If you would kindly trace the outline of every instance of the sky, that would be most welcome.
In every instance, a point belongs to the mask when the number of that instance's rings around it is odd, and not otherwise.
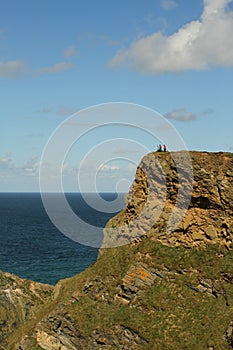
[[[83,136],[62,150],[58,146],[54,148],[53,159],[57,159],[63,151],[62,178],[64,191],[116,191],[127,191],[134,176],[136,167],[143,155],[156,149],[159,142],[165,141],[169,150],[176,150],[169,133],[170,128],[176,131],[188,150],[223,151],[231,152],[233,148],[232,132],[233,128],[233,0],[136,0],[100,1],[89,0],[47,1],[12,0],[1,2],[0,23],[0,115],[1,130],[0,147],[0,192],[36,192],[40,191],[40,171],[46,146],[56,130],[70,126],[70,133]],[[61,169],[61,163],[52,161],[47,170],[48,182],[47,190],[53,191],[53,180]],[[164,123],[154,125],[147,116],[146,109],[152,110],[163,118]],[[115,102],[123,104],[124,112],[115,111]],[[134,110],[130,105],[137,105],[140,113],[133,119]],[[148,122],[153,130],[158,130],[149,136]],[[164,138],[160,137],[160,129],[164,129]],[[143,132],[143,122],[148,130]],[[84,163],[85,170],[79,173]],[[71,116],[77,113],[75,121]],[[85,113],[90,107],[91,113]]]

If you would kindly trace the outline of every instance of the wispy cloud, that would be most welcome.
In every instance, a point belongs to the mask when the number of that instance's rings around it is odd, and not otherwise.
[[[164,115],[165,118],[169,119],[178,120],[176,121],[188,122],[197,119],[197,116],[191,112],[188,111],[183,108],[182,108],[171,111],[165,114]]]
[[[37,156],[33,156],[32,158],[21,164],[16,164],[13,159],[11,152],[7,152],[4,156],[0,156],[0,177],[13,176],[38,176],[39,166],[39,157]]]
[[[101,165],[100,170],[101,171],[111,172],[118,171],[120,169],[119,166],[106,164],[102,164],[104,165]]]
[[[102,179],[105,178],[119,178],[120,174],[121,174],[121,170],[119,166],[107,164],[103,164],[99,169],[98,176],[98,178]]]
[[[38,73],[41,74],[54,74],[63,72],[68,70],[72,68],[74,68],[75,64],[71,62],[59,62],[49,67],[45,67],[38,70]]]
[[[16,78],[27,71],[27,66],[25,62],[18,60],[14,60],[10,61],[0,61],[0,78]]]
[[[28,66],[24,61],[20,60],[7,60],[3,61],[4,60],[0,61],[0,78],[17,78],[27,72],[29,72],[33,75],[34,74],[55,74],[63,72],[68,70],[74,68],[75,64],[73,62],[63,61],[59,62],[47,67],[43,67],[35,71],[33,70],[29,70]],[[64,55],[66,59],[67,59],[77,54],[76,50],[74,46],[72,46],[64,50]],[[0,28],[0,39],[1,37],[2,31]]]
[[[152,74],[157,74],[167,72],[178,72],[190,70],[202,70],[210,68],[213,66],[233,67],[233,39],[232,35],[233,29],[233,12],[228,9],[227,5],[233,1],[233,0],[204,0],[204,9],[200,19],[187,23],[176,32],[169,36],[164,35],[160,31],[141,38],[133,42],[128,49],[122,50],[117,53],[109,63],[110,68],[126,65],[143,73]]]
[[[161,0],[161,4],[162,8],[166,10],[170,10],[175,8],[179,5],[175,2],[177,1],[171,0]]]
[[[2,156],[0,156],[0,171],[6,170],[10,168],[12,168],[12,156],[11,152],[6,152],[6,154]]]
[[[27,161],[20,167],[17,169],[21,170],[22,174],[26,176],[38,176],[39,168],[39,158],[38,156],[34,156],[29,160]]]
[[[74,46],[70,46],[72,47],[69,47],[64,50],[64,54],[65,58],[69,58],[73,56],[76,56],[77,54],[76,50]]]

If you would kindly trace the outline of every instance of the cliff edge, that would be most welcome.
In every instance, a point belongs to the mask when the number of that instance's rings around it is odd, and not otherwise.
[[[113,246],[109,249],[102,247],[97,262],[78,275],[61,281],[51,290],[47,290],[48,296],[41,303],[33,302],[38,308],[37,314],[33,308],[29,318],[25,317],[13,328],[5,325],[11,321],[7,320],[0,330],[1,340],[5,341],[3,349],[32,350],[122,349],[153,349],[158,350],[185,349],[206,350],[233,349],[233,253],[232,246],[233,224],[233,155],[228,153],[189,152],[189,165],[182,163],[184,153],[151,153],[143,158],[137,169],[135,179],[127,196],[125,209],[109,221],[106,227],[103,246]],[[11,300],[4,288],[0,293],[6,311]],[[16,294],[15,287],[10,286],[10,296]],[[15,308],[15,314],[12,319],[16,318],[19,311]],[[24,288],[24,295],[31,289]],[[23,309],[27,306],[21,303]]]
[[[108,223],[107,228],[114,228],[109,235],[106,228],[106,234],[109,239],[105,244],[111,245],[111,236],[114,236],[114,244],[128,243],[146,235],[152,239],[171,246],[183,245],[188,248],[197,247],[204,247],[209,244],[219,244],[228,246],[232,245],[233,233],[233,157],[231,153],[185,152],[166,153],[153,152],[143,158],[137,169],[134,181],[126,198],[126,208]],[[174,222],[171,230],[171,222]]]

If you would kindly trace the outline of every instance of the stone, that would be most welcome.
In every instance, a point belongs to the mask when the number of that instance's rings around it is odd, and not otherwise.
[[[192,231],[192,237],[194,241],[198,240],[202,240],[204,239],[204,235],[203,231],[200,230],[200,229],[196,229],[198,230]]]
[[[203,227],[203,231],[204,231],[206,236],[210,239],[213,240],[217,238],[218,237],[217,232],[217,231],[214,226],[210,225],[211,226]]]

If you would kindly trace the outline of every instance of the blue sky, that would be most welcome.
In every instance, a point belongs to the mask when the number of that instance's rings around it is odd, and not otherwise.
[[[0,191],[39,191],[39,170],[41,155],[52,132],[72,114],[90,106],[117,101],[139,104],[159,112],[180,134],[189,150],[229,151],[233,149],[232,129],[233,102],[232,98],[233,82],[233,2],[229,0],[202,0],[190,1],[184,0],[90,1],[46,1],[34,2],[27,0],[17,1],[2,2],[0,16],[0,81],[1,97],[0,112],[1,128],[0,151]],[[99,170],[97,189],[101,191],[114,191],[118,184],[123,191],[127,189],[134,176],[135,164],[139,162],[146,149],[136,150],[137,146],[123,147],[120,140],[108,153],[108,159]],[[91,145],[97,145],[112,133],[107,129],[101,129],[99,136],[93,135],[87,140],[76,144],[75,149],[65,162],[66,175],[64,181],[65,190],[70,191],[78,190],[77,172],[80,167],[81,157]],[[116,133],[120,137],[132,139],[136,142],[138,137],[149,151],[156,149],[156,140],[148,140],[147,136],[139,135],[131,130],[119,128]],[[119,185],[121,178],[125,178],[124,183]],[[166,143],[169,149],[169,138]]]

